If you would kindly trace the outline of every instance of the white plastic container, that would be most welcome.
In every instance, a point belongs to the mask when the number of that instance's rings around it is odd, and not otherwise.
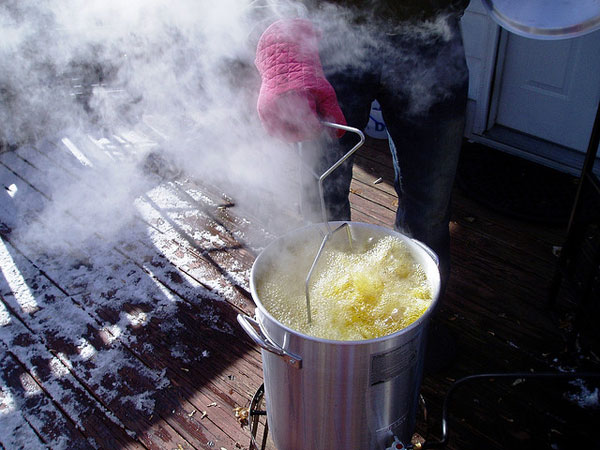
[[[381,108],[377,100],[373,100],[371,107],[371,110],[367,126],[364,131],[369,136],[376,139],[388,139],[387,129],[382,116]]]

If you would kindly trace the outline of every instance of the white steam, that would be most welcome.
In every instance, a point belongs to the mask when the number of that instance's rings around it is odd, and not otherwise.
[[[153,151],[199,180],[226,183],[232,195],[262,191],[278,179],[278,164],[290,165],[294,157],[284,144],[266,136],[255,112],[260,80],[254,65],[254,44],[250,36],[256,27],[252,17],[252,5],[247,0],[226,0],[217,2],[186,0],[113,0],[82,2],[73,0],[50,1],[14,0],[0,3],[0,26],[3,31],[0,50],[0,141],[17,146],[30,143],[39,147],[44,140],[55,143],[43,147],[43,152],[70,152],[86,167],[76,172],[76,180],[64,173],[64,167],[44,166],[47,178],[45,193],[52,197],[52,204],[44,210],[42,221],[56,232],[77,228],[82,236],[93,231],[109,232],[117,229],[133,215],[132,200],[148,186],[142,168],[146,154]],[[136,129],[155,139],[154,147],[145,141],[141,147],[125,135]],[[262,200],[248,193],[247,199],[260,204]]]
[[[6,0],[0,3],[0,142],[17,145],[52,140],[61,151],[75,152],[64,142],[65,137],[79,150],[87,148],[103,154],[95,160],[88,155],[89,163],[75,181],[65,175],[61,167],[47,167],[47,194],[52,197],[52,207],[45,209],[41,220],[57,232],[67,229],[72,236],[75,216],[82,239],[93,231],[109,232],[124,224],[133,214],[133,199],[144,191],[148,181],[142,170],[146,153],[157,152],[192,177],[218,185],[234,196],[236,203],[249,202],[257,213],[268,196],[274,204],[297,202],[297,192],[287,192],[282,188],[295,173],[296,156],[289,146],[267,136],[258,120],[256,103],[261,81],[254,65],[256,39],[269,20],[286,15],[307,15],[306,9],[292,1],[209,0],[96,0],[83,2],[74,0]],[[331,44],[345,44],[330,63],[342,70],[352,65],[359,67],[367,53],[381,50],[375,27],[355,27],[348,11],[326,5],[309,17],[322,28],[324,39],[332,39]],[[155,138],[155,144],[145,143],[140,146],[125,135],[136,130]],[[446,32],[438,23],[428,29],[418,29],[417,33],[438,38]],[[414,98],[424,99],[422,92],[435,92],[419,84]],[[414,80],[430,80],[425,74],[415,74]],[[264,211],[272,216],[278,212]]]

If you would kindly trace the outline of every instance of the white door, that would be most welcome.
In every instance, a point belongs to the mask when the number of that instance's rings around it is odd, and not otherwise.
[[[495,115],[492,119],[492,125],[496,124],[581,152],[586,152],[594,119],[600,98],[600,30],[585,36],[563,40],[535,40],[505,32],[506,44],[504,56],[500,55],[503,64],[500,72]]]

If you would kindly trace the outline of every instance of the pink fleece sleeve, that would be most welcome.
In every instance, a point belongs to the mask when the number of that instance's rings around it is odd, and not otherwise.
[[[275,22],[264,32],[258,43],[255,63],[261,75],[262,81],[257,107],[259,116],[268,133],[288,141],[294,142],[312,139],[319,135],[323,128],[319,121],[325,120],[346,125],[346,121],[338,104],[335,92],[325,77],[318,54],[318,45],[319,35],[310,21],[302,19],[292,19]],[[338,137],[344,134],[340,129]]]

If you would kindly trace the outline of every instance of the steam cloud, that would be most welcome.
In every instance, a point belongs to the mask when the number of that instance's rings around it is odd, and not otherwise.
[[[193,177],[224,185],[234,190],[236,201],[247,201],[259,206],[263,195],[273,194],[280,203],[294,201],[296,193],[282,192],[283,181],[298,162],[288,146],[267,136],[258,120],[255,107],[261,81],[253,64],[256,40],[265,23],[259,17],[275,18],[286,14],[307,15],[306,10],[295,2],[235,0],[212,2],[205,0],[111,0],[82,2],[74,0],[49,1],[27,0],[5,0],[0,5],[0,61],[0,141],[11,144],[38,143],[46,139],[80,134],[97,141],[141,126],[155,131],[160,138],[160,146],[153,148]],[[54,222],[54,229],[72,232],[73,224],[63,210],[79,211],[80,230],[116,229],[127,220],[133,199],[145,186],[140,163],[145,154],[123,158],[118,164],[96,164],[94,177],[83,180],[88,188],[63,184],[64,177],[52,172],[48,180],[54,208],[46,211],[46,222]],[[358,31],[350,26],[351,12],[326,4],[312,18],[327,33],[335,28],[346,43],[351,42],[333,63],[341,69],[360,63],[365,52],[377,49],[380,44],[370,28]],[[432,23],[431,28],[415,30],[423,36],[444,37],[444,25]],[[416,85],[416,98],[423,99],[422,92],[433,93],[437,91]],[[414,76],[422,82],[426,76]]]
[[[0,142],[16,145],[34,143],[39,146],[44,139],[56,139],[61,146],[67,136],[78,147],[84,142],[97,144],[142,126],[144,131],[154,131],[160,145],[151,149],[190,175],[209,181],[235,182],[241,196],[261,183],[261,192],[278,178],[277,164],[284,164],[289,155],[284,144],[266,136],[256,116],[256,101],[260,80],[253,64],[252,34],[255,27],[250,2],[243,0],[206,1],[114,0],[83,2],[72,0],[51,1],[15,0],[0,3],[0,26],[3,31],[0,51]],[[112,232],[127,221],[133,213],[132,199],[146,186],[142,168],[144,156],[143,154],[118,155],[107,161],[93,161],[94,168],[78,183],[49,168],[47,184],[53,203],[44,210],[43,221],[57,232],[79,230],[82,238],[95,231]],[[64,214],[66,210],[78,215],[78,221]],[[79,142],[72,136],[84,136]],[[267,171],[272,176],[264,181]]]

